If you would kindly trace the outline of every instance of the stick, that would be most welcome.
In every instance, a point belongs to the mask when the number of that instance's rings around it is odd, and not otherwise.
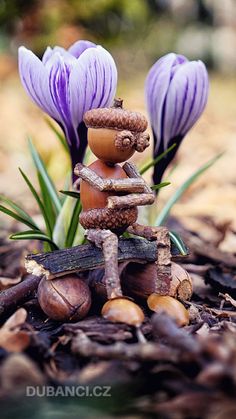
[[[11,308],[15,307],[21,303],[25,302],[33,293],[36,289],[41,279],[41,276],[27,275],[23,281],[16,285],[0,293],[0,315],[2,315],[6,312]]]
[[[129,361],[133,360],[137,361],[137,360],[146,362],[151,361],[169,361],[176,362],[177,358],[177,354],[176,351],[165,346],[157,343],[148,342],[144,344],[136,343],[132,344],[128,344],[123,342],[117,342],[111,345],[103,345],[93,341],[82,331],[78,331],[76,335],[72,341],[72,352],[81,357],[94,357],[104,359],[116,359]]]
[[[124,208],[132,208],[132,207],[149,205],[153,204],[155,199],[154,194],[150,193],[144,193],[140,194],[130,194],[123,196],[109,196],[107,200],[108,204],[107,207],[112,209],[117,208],[117,209]]]
[[[92,244],[86,244],[67,249],[58,250],[53,252],[40,254],[34,254],[26,256],[25,266],[28,272],[38,276],[45,275],[47,279],[52,279],[69,273],[90,270],[104,266],[104,260],[102,250],[97,248]],[[142,263],[155,262],[157,255],[157,246],[156,242],[151,242],[147,240],[138,238],[126,239],[120,238],[118,244],[118,262],[129,261],[136,261]],[[180,256],[179,251],[173,247],[172,250],[172,258]]]
[[[89,168],[84,166],[79,162],[74,169],[74,173],[88,183],[101,191],[131,192],[143,192],[145,187],[145,181],[141,178],[113,179],[104,179]]]
[[[134,163],[128,162],[126,162],[123,166],[123,168],[128,176],[131,178],[136,178],[141,179],[139,178],[143,179],[144,183],[145,183],[145,187],[144,192],[147,193],[153,193],[152,189],[149,186],[142,177],[138,171],[138,170]]]

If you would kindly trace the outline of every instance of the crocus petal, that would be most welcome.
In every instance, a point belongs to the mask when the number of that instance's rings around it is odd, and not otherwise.
[[[201,61],[196,61],[190,62],[183,56],[170,53],[158,60],[149,71],[146,81],[146,96],[147,106],[150,117],[152,128],[155,134],[155,154],[159,150],[161,141],[164,145],[164,149],[166,149],[171,140],[176,137],[183,137],[200,116],[206,104],[208,93],[208,78],[207,71],[204,65]]]
[[[53,102],[50,92],[48,82],[48,74],[47,70],[39,59],[29,50],[24,47],[19,47],[19,72],[22,83],[24,87],[28,94],[34,101],[43,111],[47,113],[53,118],[59,122],[60,118],[57,108]]]
[[[70,76],[69,89],[70,87],[70,107],[73,126],[77,126],[83,119],[83,116],[86,111],[94,108],[110,106],[115,94],[117,81],[117,73],[116,66],[112,57],[105,49],[100,46],[96,48],[89,48],[83,52],[72,69]]]
[[[60,116],[60,121],[67,125],[71,125],[70,106],[69,78],[72,67],[76,60],[75,58],[67,60],[61,56],[59,52],[55,52],[48,61],[46,67],[49,73],[49,87],[51,96],[54,104],[57,109]]]
[[[19,64],[21,80],[27,92],[36,104],[56,120],[64,131],[69,146],[72,165],[72,169],[77,162],[82,162],[87,144],[87,129],[83,121],[83,116],[86,111],[93,108],[109,106],[111,103],[115,93],[117,80],[117,70],[113,59],[109,53],[103,48],[88,41],[79,41],[70,47],[68,51],[61,47],[47,48],[43,56],[41,61],[31,52],[22,47],[19,50]]]
[[[79,58],[80,56],[86,49],[91,48],[97,47],[97,45],[89,41],[83,40],[81,40],[76,42],[72,45],[70,47],[68,50],[68,52],[74,56],[74,57]]]
[[[164,144],[164,149],[168,148],[168,144],[170,139],[179,135],[184,131],[182,129],[184,125],[189,117],[193,101],[195,100],[196,94],[195,92],[196,88],[196,79],[195,62],[190,62],[192,63],[187,63],[178,68],[178,70],[170,83],[168,93],[166,98],[166,102],[165,111],[163,116],[164,120],[163,138]]]
[[[148,74],[146,79],[145,90],[147,107],[151,122],[152,127],[155,132],[156,139],[155,150],[158,150],[161,141],[163,137],[163,109],[165,102],[166,96],[169,86],[171,79],[176,71],[176,67],[180,60],[184,62],[188,60],[182,56],[178,57],[175,53],[170,53],[158,60],[151,68]]]
[[[42,57],[42,63],[46,65],[51,58],[51,57],[57,53],[61,56],[66,60],[69,61],[69,60],[73,60],[75,57],[71,55],[68,51],[61,47],[55,46],[54,48],[48,47],[47,48],[44,53]]]
[[[207,103],[209,91],[208,73],[204,64],[198,60],[196,68],[196,85],[195,96],[188,119],[182,129],[183,136],[192,128],[192,127],[201,115]]]
[[[190,62],[183,56],[171,53],[163,57],[156,62],[149,72],[146,81],[146,96],[147,106],[153,132],[154,140],[154,158],[165,150],[175,142],[176,146],[166,157],[155,166],[153,178],[154,183],[159,183],[168,165],[174,157],[183,138],[200,116],[204,109],[207,101],[208,93],[208,76],[207,71],[204,65],[201,61],[194,61]]]

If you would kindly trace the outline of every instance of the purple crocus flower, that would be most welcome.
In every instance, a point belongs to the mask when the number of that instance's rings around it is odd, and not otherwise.
[[[100,46],[88,41],[81,40],[75,43],[67,50],[57,46],[53,48],[49,47],[46,50],[41,60],[31,51],[22,46],[19,49],[19,71],[21,80],[25,89],[31,98],[39,107],[56,121],[62,128],[65,134],[71,154],[72,168],[83,159],[87,144],[87,130],[83,122],[83,116],[85,112],[93,108],[104,107],[109,106],[114,98],[117,82],[117,71],[115,63],[109,52]]]
[[[155,166],[154,171],[153,180],[155,184],[160,182],[166,168],[174,157],[183,138],[198,119],[206,106],[209,88],[208,75],[205,65],[200,61],[189,61],[186,57],[173,53],[169,53],[158,60],[152,67],[147,75],[145,89],[147,106],[154,137],[154,159],[174,143],[176,143],[176,147],[164,158]]]

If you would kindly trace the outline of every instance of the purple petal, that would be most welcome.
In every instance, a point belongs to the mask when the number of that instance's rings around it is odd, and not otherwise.
[[[146,84],[146,99],[152,127],[155,134],[156,141],[154,153],[156,154],[162,143],[164,150],[168,147],[170,140],[176,137],[182,138],[193,125],[201,114],[206,104],[208,95],[208,78],[207,71],[204,65],[201,61],[197,61],[189,62],[184,56],[173,54],[168,54],[157,61],[151,69],[147,77]]]
[[[196,88],[195,99],[192,105],[191,112],[188,119],[182,129],[184,136],[188,132],[198,119],[202,113],[206,105],[208,97],[209,89],[209,84],[207,71],[205,65],[199,60],[196,64]]]
[[[196,79],[195,62],[188,62],[179,67],[174,76],[170,84],[166,100],[165,114],[163,139],[165,148],[168,148],[168,144],[170,139],[177,136],[182,134],[182,128],[186,122],[189,117],[191,106],[195,96],[194,94]]]
[[[81,57],[80,56],[86,49],[91,48],[97,47],[97,45],[89,41],[82,40],[75,42],[73,45],[72,44],[68,50],[68,52],[72,55],[77,58]]]
[[[69,80],[70,73],[74,63],[76,62],[76,59],[71,60],[71,57],[69,60],[65,60],[65,57],[62,57],[59,52],[55,52],[48,61],[46,67],[49,72],[49,87],[52,99],[54,104],[57,109],[60,116],[60,121],[67,126],[71,126],[70,105]]]
[[[29,50],[24,47],[19,47],[19,72],[22,83],[26,91],[31,98],[43,111],[47,113],[53,118],[60,121],[59,114],[57,108],[53,102],[50,92],[48,84],[48,73],[46,69],[40,60]]]
[[[83,120],[83,116],[86,111],[95,108],[109,106],[113,99],[115,94],[117,81],[117,73],[116,66],[112,57],[105,49],[101,47],[90,48],[85,51],[84,52],[77,61],[72,70],[70,76],[69,88],[70,90],[70,109],[73,126],[77,126]]]
[[[180,63],[187,61],[185,57],[170,53],[160,59],[154,64],[150,70],[146,79],[145,88],[146,99],[148,111],[150,118],[152,127],[155,133],[156,140],[155,150],[158,150],[160,142],[162,141],[163,135],[164,112],[166,96],[168,91],[171,80]]]

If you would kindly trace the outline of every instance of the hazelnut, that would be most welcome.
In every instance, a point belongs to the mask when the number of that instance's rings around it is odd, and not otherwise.
[[[132,301],[126,298],[122,297],[118,297],[107,301],[104,305],[102,309],[102,313],[103,317],[113,322],[119,322],[138,327],[141,325],[144,320],[144,314],[140,307]]]
[[[148,297],[147,302],[149,308],[157,313],[160,312],[164,312],[172,318],[174,319],[177,324],[177,325],[181,327],[189,324],[189,314],[184,305],[174,298],[169,296],[164,296],[153,293]]]
[[[87,284],[75,275],[67,275],[58,279],[48,280],[44,277],[40,282],[38,289],[38,301],[43,311],[52,319],[59,321],[77,321],[85,317],[89,310],[91,305],[91,297],[90,290]]]

